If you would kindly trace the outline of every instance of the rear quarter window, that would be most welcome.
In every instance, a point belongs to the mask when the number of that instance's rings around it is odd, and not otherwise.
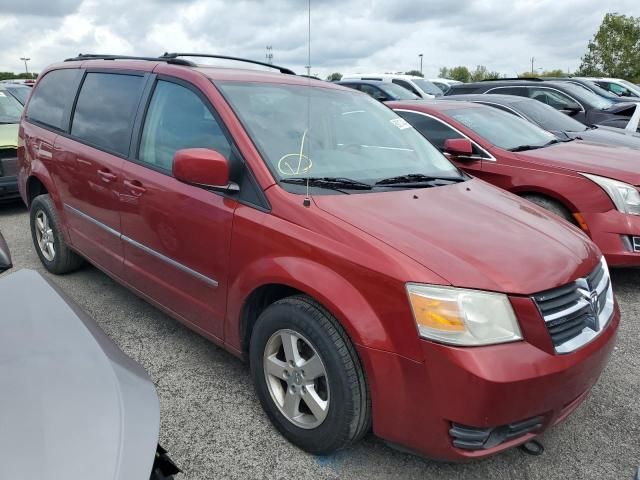
[[[60,130],[67,130],[68,126],[68,117],[77,89],[81,74],[80,69],[62,69],[52,71],[46,74],[39,82],[32,93],[27,112],[27,119]]]
[[[78,98],[72,123],[71,134],[85,143],[110,152],[122,155],[127,154],[130,145],[132,124],[142,92],[144,80],[142,76],[112,73],[88,73],[82,85]]]

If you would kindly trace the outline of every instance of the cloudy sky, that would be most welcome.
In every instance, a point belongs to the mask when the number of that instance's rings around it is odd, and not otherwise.
[[[403,71],[420,67],[418,54],[424,53],[424,74],[436,77],[440,66],[481,64],[510,76],[530,69],[530,57],[536,57],[536,68],[574,70],[606,12],[640,16],[640,1],[636,0],[409,0],[312,0],[312,73],[324,76],[329,72]],[[78,53],[115,53],[135,55],[157,55],[165,51],[192,51],[220,53],[264,60],[266,45],[273,45],[274,62],[302,72],[307,62],[307,0],[0,0],[0,71],[21,71],[25,68],[19,57],[31,57],[30,69],[38,71],[47,65]]]

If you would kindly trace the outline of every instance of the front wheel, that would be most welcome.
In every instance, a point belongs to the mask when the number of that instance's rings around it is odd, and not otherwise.
[[[258,396],[265,411],[276,428],[291,442],[310,453],[324,455],[345,447],[359,440],[369,428],[370,416],[370,403],[364,375],[358,356],[350,340],[335,318],[313,300],[305,296],[296,296],[283,299],[268,307],[260,316],[255,326],[251,340],[250,351],[251,370]]]

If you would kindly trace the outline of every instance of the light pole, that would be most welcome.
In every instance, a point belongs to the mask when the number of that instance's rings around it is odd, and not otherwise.
[[[29,74],[28,68],[28,64],[26,63],[31,59],[27,57],[21,57],[20,60],[24,62],[25,66],[25,70],[27,75]]]
[[[423,74],[423,55],[422,53],[418,55],[420,59],[420,73]]]

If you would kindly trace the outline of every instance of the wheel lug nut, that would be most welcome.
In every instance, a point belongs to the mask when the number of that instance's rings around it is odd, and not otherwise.
[[[288,371],[286,369],[283,373],[283,377],[286,378],[288,378],[290,375]]]
[[[305,386],[302,386],[301,390],[304,395],[306,392],[307,391]]]

